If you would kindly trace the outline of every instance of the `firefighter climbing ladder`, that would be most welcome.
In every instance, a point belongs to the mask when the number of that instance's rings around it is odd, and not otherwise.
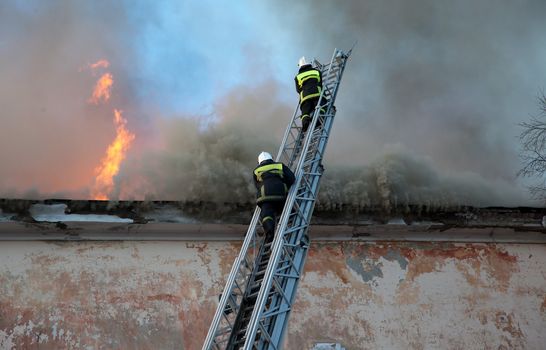
[[[329,64],[322,65],[315,61],[316,66],[322,71],[323,89],[309,127],[305,135],[301,131],[297,108],[286,131],[276,159],[295,170],[296,180],[289,192],[283,212],[279,220],[274,239],[260,238],[256,233],[261,209],[256,208],[239,254],[228,277],[202,350],[233,349],[281,349],[290,311],[294,302],[298,283],[302,273],[309,245],[307,231],[311,219],[323,169],[322,160],[336,111],[334,103],[345,67],[352,50],[345,52],[335,49]],[[319,106],[323,106],[323,113]]]

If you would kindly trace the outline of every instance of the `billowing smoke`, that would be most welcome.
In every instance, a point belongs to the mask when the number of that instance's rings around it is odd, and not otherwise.
[[[257,165],[257,156],[262,150],[276,155],[285,126],[293,112],[287,106],[278,103],[278,86],[270,82],[252,89],[241,87],[233,90],[215,104],[215,114],[219,119],[207,124],[203,124],[204,116],[188,116],[159,120],[159,138],[165,143],[161,149],[148,150],[144,154],[129,159],[118,178],[118,196],[125,198],[164,200],[177,200],[246,203],[253,199],[252,169]]]
[[[488,206],[512,206],[516,203],[527,203],[526,195],[516,188],[507,186],[505,181],[501,180],[488,181],[474,173],[463,173],[447,174],[436,169],[430,159],[421,158],[401,149],[392,149],[365,166],[339,167],[328,170],[322,182],[318,202],[322,209],[335,210],[343,205],[349,205],[354,208],[363,208],[371,206],[378,206],[386,210],[414,205],[420,205],[432,208],[451,208],[463,205],[470,205],[479,207]]]
[[[118,178],[118,196],[125,198],[160,200],[178,200],[244,203],[253,200],[254,190],[251,177],[257,154],[262,150],[275,152],[291,110],[286,106],[277,104],[279,91],[274,83],[269,82],[254,89],[240,88],[234,90],[218,102],[215,110],[220,119],[208,126],[203,126],[200,116],[189,116],[161,121],[160,137],[165,143],[163,148],[129,160]],[[348,204],[354,207],[380,206],[387,209],[415,204],[438,208],[465,205],[484,206],[491,205],[506,206],[527,202],[525,194],[500,179],[487,180],[475,173],[469,172],[447,173],[435,168],[431,159],[417,156],[405,150],[400,145],[387,148],[369,164],[349,164],[328,166],[320,189],[319,202],[322,209],[335,209],[341,204]],[[269,100],[262,97],[269,96]]]
[[[505,183],[504,188],[514,186],[516,173],[519,167],[517,136],[519,131],[516,125],[535,111],[534,97],[546,80],[546,39],[545,2],[537,0],[518,2],[476,1],[439,2],[432,0],[406,1],[389,1],[298,2],[276,1],[269,8],[284,16],[277,16],[277,23],[288,33],[299,33],[285,36],[297,50],[289,50],[295,62],[298,54],[316,55],[331,51],[332,47],[348,48],[358,39],[353,57],[348,67],[338,101],[341,117],[336,123],[332,140],[337,140],[329,153],[331,161],[348,160],[354,164],[368,164],[382,155],[388,145],[397,144],[418,157],[428,157],[432,167],[443,173],[473,173],[480,176],[484,183]]]
[[[328,150],[320,200],[326,206],[341,203],[392,206],[415,203],[445,206],[461,204],[484,205],[520,205],[529,203],[514,177],[520,165],[517,156],[517,124],[534,111],[534,95],[546,79],[545,3],[537,0],[520,3],[469,0],[442,4],[432,0],[411,1],[272,2],[268,5],[229,6],[230,15],[206,9],[214,4],[148,6],[141,2],[119,5],[101,1],[77,4],[62,0],[32,5],[19,0],[0,3],[0,119],[0,196],[42,197],[46,196],[87,197],[94,172],[115,132],[112,122],[112,107],[89,105],[87,101],[96,78],[80,68],[101,58],[109,59],[115,82],[112,99],[116,107],[122,109],[136,138],[118,177],[112,198],[123,198],[232,202],[252,200],[251,171],[260,150],[276,151],[284,128],[296,101],[292,80],[298,56],[305,54],[326,61],[334,47],[348,48],[358,39],[336,103],[338,112]],[[198,19],[207,20],[206,27]]]
[[[166,143],[165,148],[128,161],[121,175],[117,178],[119,191],[116,195],[130,199],[207,201],[222,203],[246,203],[253,200],[254,192],[251,176],[258,151],[262,150],[275,151],[281,134],[283,120],[275,119],[280,115],[288,115],[288,108],[271,105],[249,119],[234,117],[234,107],[228,104],[224,110],[226,118],[210,127],[203,128],[198,118],[164,120],[160,130]],[[318,202],[322,209],[334,210],[342,205],[350,205],[354,208],[377,206],[388,209],[417,204],[435,208],[445,208],[463,205],[486,206],[509,206],[519,203],[527,203],[526,195],[518,189],[510,186],[502,179],[486,180],[476,173],[462,172],[449,174],[436,169],[431,159],[416,156],[398,147],[391,147],[367,165],[346,165],[326,166],[326,173],[322,182]],[[243,107],[255,110],[263,105],[257,97],[264,91],[243,92],[244,98],[236,103],[237,108]],[[264,132],[264,125],[268,126],[269,132]]]

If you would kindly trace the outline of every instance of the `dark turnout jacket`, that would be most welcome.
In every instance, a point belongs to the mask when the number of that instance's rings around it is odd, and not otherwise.
[[[298,73],[295,78],[296,89],[300,96],[300,103],[306,100],[313,98],[317,98],[320,96],[322,88],[322,76],[320,71],[314,68],[309,64],[303,66],[299,69]]]
[[[259,164],[254,170],[254,181],[257,191],[257,203],[259,204],[266,201],[285,201],[289,189],[295,181],[295,175],[289,168],[282,163],[277,163],[272,160],[266,160]]]

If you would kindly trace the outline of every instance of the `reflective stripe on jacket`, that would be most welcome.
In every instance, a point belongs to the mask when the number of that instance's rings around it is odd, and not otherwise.
[[[257,192],[257,204],[266,201],[284,201],[290,187],[295,182],[295,177],[291,170],[282,163],[276,163],[270,160],[263,162],[254,169],[254,179]]]
[[[299,73],[295,76],[296,89],[300,96],[300,103],[304,101],[315,97],[319,97],[321,93],[322,89],[322,83],[321,72],[310,65],[300,67]]]

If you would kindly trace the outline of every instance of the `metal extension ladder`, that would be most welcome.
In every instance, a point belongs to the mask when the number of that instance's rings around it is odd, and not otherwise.
[[[274,238],[270,240],[259,237],[256,233],[261,208],[256,208],[238,256],[228,277],[212,322],[203,346],[202,350],[237,349],[281,349],[283,336],[287,327],[289,313],[295,298],[298,283],[302,273],[309,246],[309,239],[307,233],[319,187],[320,179],[323,172],[322,161],[336,111],[334,103],[345,67],[352,50],[345,52],[335,49],[329,64],[322,65],[315,60],[316,67],[322,71],[323,89],[307,132],[302,134],[298,120],[298,105],[287,128],[276,159],[295,170],[296,180],[289,192],[283,212],[279,219]]]

